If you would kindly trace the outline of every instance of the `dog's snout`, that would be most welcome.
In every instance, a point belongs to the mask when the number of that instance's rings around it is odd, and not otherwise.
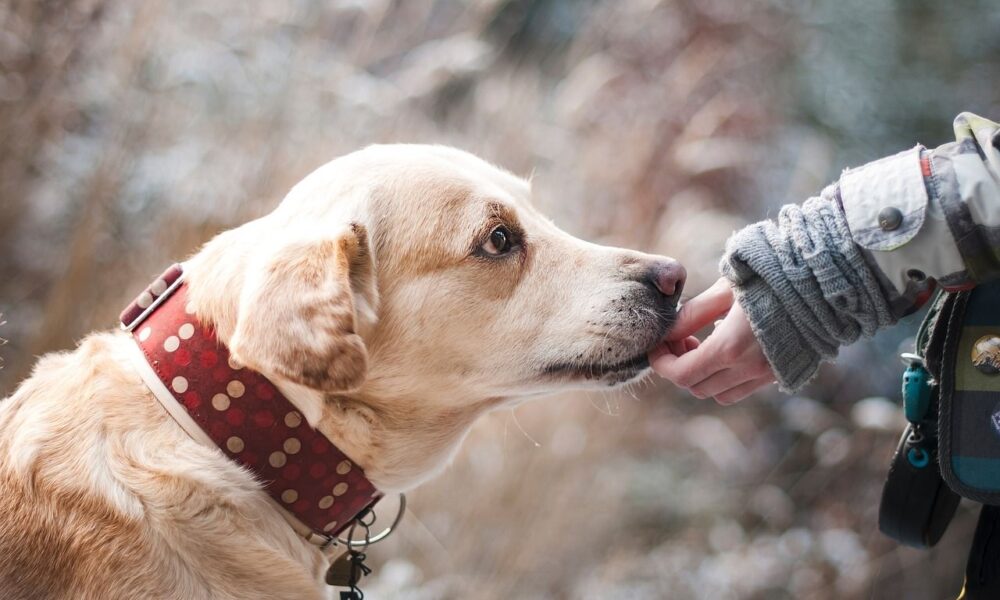
[[[678,261],[670,259],[662,259],[654,261],[648,268],[646,274],[647,280],[664,296],[675,303],[679,299],[686,277],[686,270]]]

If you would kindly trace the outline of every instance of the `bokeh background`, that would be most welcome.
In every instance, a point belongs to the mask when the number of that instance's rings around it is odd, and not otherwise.
[[[333,157],[375,142],[409,141],[454,144],[534,179],[537,202],[564,229],[591,240],[670,254],[687,263],[694,293],[713,281],[723,240],[736,228],[816,193],[843,169],[922,142],[932,146],[951,140],[951,118],[964,109],[1000,118],[1000,6],[995,1],[781,0],[221,0],[193,3],[158,0],[7,0],[0,4],[0,311],[4,316],[0,396],[10,393],[39,353],[71,347],[86,331],[112,326],[118,311],[149,278],[217,232],[267,212],[299,178]],[[876,513],[882,481],[901,426],[897,353],[916,327],[914,320],[848,350],[800,397],[767,393],[725,410],[652,380],[619,395],[569,395],[540,401],[482,420],[446,474],[412,494],[412,510],[400,535],[371,551],[377,571],[367,587],[368,598],[719,598],[949,598],[959,587],[976,508],[965,504],[940,546],[928,552],[901,548],[876,532]]]

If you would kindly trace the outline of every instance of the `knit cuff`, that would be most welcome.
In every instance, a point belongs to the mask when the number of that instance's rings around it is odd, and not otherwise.
[[[829,188],[819,197],[810,199],[801,205],[787,205],[781,209],[776,222],[764,221],[745,227],[729,239],[720,267],[724,276],[728,278],[781,387],[788,392],[801,387],[814,377],[821,362],[835,358],[840,348],[895,322],[891,309],[877,278],[870,268],[861,250],[853,241],[844,214],[836,200],[836,188]]]
[[[787,393],[793,392],[804,386],[816,376],[823,357],[811,347],[795,327],[789,325],[792,321],[790,314],[785,310],[772,288],[757,277],[734,288],[736,298],[746,314],[754,335],[770,365],[781,390]]]

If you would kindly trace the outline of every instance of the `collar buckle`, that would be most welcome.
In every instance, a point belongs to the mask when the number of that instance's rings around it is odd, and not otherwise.
[[[127,332],[131,332],[151,314],[180,287],[184,280],[183,268],[181,264],[174,264],[165,271],[131,302],[120,315],[120,323],[121,329]]]

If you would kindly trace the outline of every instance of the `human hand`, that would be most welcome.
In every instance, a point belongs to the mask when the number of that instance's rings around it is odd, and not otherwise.
[[[656,373],[699,398],[713,397],[719,404],[726,405],[736,403],[761,388],[775,382],[775,377],[753,333],[748,320],[740,305],[736,302],[728,280],[720,278],[712,287],[684,304],[678,315],[678,319],[664,340],[649,356],[651,366]],[[714,320],[716,324],[714,331],[702,342],[691,335]]]

